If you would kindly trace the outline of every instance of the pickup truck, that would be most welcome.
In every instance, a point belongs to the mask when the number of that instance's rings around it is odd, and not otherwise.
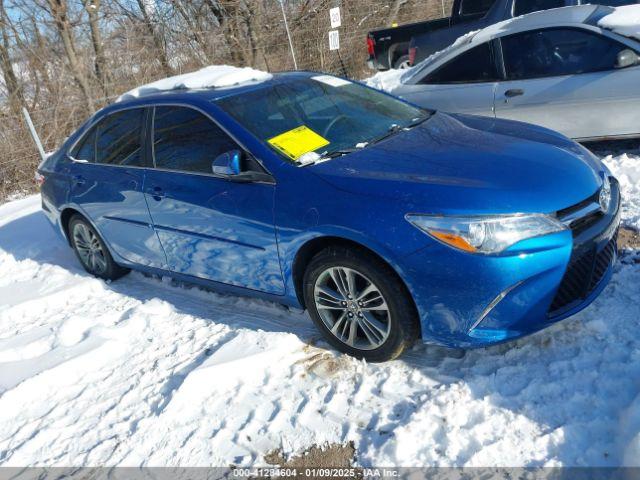
[[[541,10],[589,3],[616,6],[640,3],[640,0],[454,0],[450,17],[404,25],[397,27],[375,30],[368,33],[367,42],[369,57],[368,64],[372,69],[385,70],[392,68],[406,68],[453,43],[456,39],[468,33],[516,16]]]

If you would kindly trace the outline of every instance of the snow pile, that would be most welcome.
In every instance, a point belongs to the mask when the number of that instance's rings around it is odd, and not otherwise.
[[[0,205],[0,466],[48,465],[53,466],[107,465],[207,466],[264,465],[264,454],[280,447],[286,455],[301,452],[316,444],[354,442],[360,465],[449,466],[604,466],[637,465],[640,457],[640,295],[640,265],[619,262],[609,286],[592,306],[575,317],[526,339],[461,355],[444,349],[418,345],[397,361],[370,365],[328,350],[307,316],[267,302],[220,295],[133,273],[109,285],[84,273],[69,246],[55,236],[40,209],[39,196]],[[640,202],[638,157],[622,155],[606,158],[625,190],[623,221],[630,223]]]
[[[599,27],[611,30],[621,35],[638,39],[640,39],[640,4],[631,5],[616,7],[612,13],[605,16],[597,22]]]
[[[640,156],[626,154],[622,154],[618,156],[609,155],[602,160],[621,184],[621,191],[623,198],[623,206],[622,215],[624,224],[630,227],[640,231]]]
[[[216,65],[206,67],[197,71],[189,73],[166,78],[133,89],[119,97],[117,101],[132,99],[162,91],[181,89],[219,88],[228,87],[245,83],[266,81],[272,78],[271,74],[266,72],[247,67],[242,68],[225,65]]]
[[[409,69],[393,69],[376,73],[375,75],[364,80],[367,85],[373,88],[389,92],[391,92],[400,85],[401,85],[403,76],[412,70],[411,68]]]
[[[640,396],[639,394],[625,411],[621,417],[620,426],[620,443],[623,454],[622,465],[626,467],[640,467]],[[640,355],[640,352],[636,351],[636,355]]]

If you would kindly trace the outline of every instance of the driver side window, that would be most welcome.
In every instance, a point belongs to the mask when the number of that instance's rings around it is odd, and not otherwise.
[[[575,29],[560,28],[536,30],[505,37],[501,39],[506,75],[508,80],[517,80],[578,74],[610,70],[614,69],[618,53],[628,47],[606,37],[591,32]]]
[[[176,106],[155,107],[153,129],[153,148],[156,168],[170,170],[211,174],[213,160],[223,153],[240,148],[231,138],[206,116],[191,108]]]

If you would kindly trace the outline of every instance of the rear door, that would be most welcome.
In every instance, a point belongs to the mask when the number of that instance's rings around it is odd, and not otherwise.
[[[496,91],[495,111],[497,117],[519,120],[545,126],[575,139],[635,134],[640,130],[640,87],[640,66],[615,69],[617,54],[628,47],[608,37],[588,30],[575,28],[553,28],[529,31],[502,38],[501,43],[505,69],[506,81],[500,82]]]
[[[233,285],[276,294],[284,294],[284,284],[280,268],[274,223],[274,185],[262,183],[236,183],[212,173],[212,163],[220,154],[242,148],[208,117],[199,111],[185,106],[157,106],[154,111],[152,136],[155,168],[149,171],[145,185],[145,192],[154,225],[166,253],[170,270],[176,272]]]
[[[153,229],[143,190],[145,176],[146,156],[143,151],[144,123],[146,112],[145,108],[133,108],[110,114],[101,120],[88,131],[69,153],[72,161],[69,166],[70,180],[70,202],[79,205],[98,229],[115,254],[130,262],[157,268],[165,268],[166,260],[158,239]]]
[[[487,116],[493,116],[494,94],[498,79],[497,67],[491,42],[486,42],[462,53],[438,68],[434,71],[424,74],[417,84],[404,86],[401,95],[405,99],[423,107],[458,113],[469,113]]]

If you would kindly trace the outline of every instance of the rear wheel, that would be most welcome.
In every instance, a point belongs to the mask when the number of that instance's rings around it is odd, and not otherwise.
[[[410,68],[410,59],[408,54],[405,54],[396,59],[394,63],[394,68],[397,69],[406,69]]]
[[[405,287],[392,269],[374,256],[365,252],[335,246],[320,252],[312,259],[305,273],[304,286],[305,303],[314,322],[326,337],[328,342],[338,350],[369,361],[384,361],[397,358],[418,336],[418,320],[414,305]]]
[[[89,273],[97,277],[107,280],[116,280],[130,271],[116,264],[100,236],[87,220],[79,215],[75,215],[70,219],[69,226],[69,234],[72,246],[77,256],[85,270]]]

